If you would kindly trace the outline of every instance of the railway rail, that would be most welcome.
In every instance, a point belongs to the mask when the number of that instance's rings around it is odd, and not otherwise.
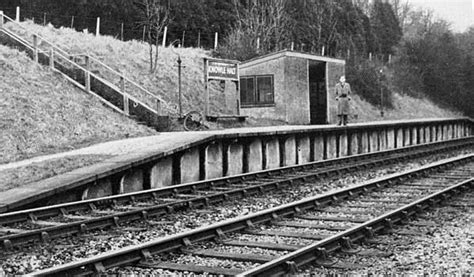
[[[353,243],[374,239],[378,233],[393,231],[394,225],[403,223],[430,207],[446,200],[451,196],[472,188],[474,181],[474,154],[469,154],[420,167],[420,168],[384,177],[355,186],[298,201],[245,216],[148,242],[140,245],[128,247],[90,258],[33,273],[39,276],[85,275],[106,272],[113,272],[118,267],[129,265],[136,267],[175,271],[182,270],[215,274],[250,276],[272,276],[295,272],[303,265],[314,262],[324,265],[333,265],[329,255],[334,251],[358,252]],[[197,264],[166,261],[169,254],[174,252],[209,258],[228,259],[245,263],[244,269],[203,266]],[[274,251],[269,255],[246,253],[237,253],[227,248],[240,246],[253,249],[267,249]],[[238,237],[250,234],[255,237],[271,235],[275,237],[274,242],[243,241]],[[297,244],[283,244],[280,239],[289,237],[311,240],[311,243]],[[289,231],[288,227],[302,231]]]
[[[8,250],[15,246],[33,242],[47,242],[54,238],[120,225],[120,223],[141,220],[159,216],[181,209],[204,206],[250,195],[257,194],[302,182],[306,182],[326,176],[359,170],[360,169],[443,151],[449,151],[474,144],[474,138],[469,138],[443,142],[432,143],[419,146],[414,146],[393,150],[347,157],[282,168],[247,174],[162,188],[95,199],[37,208],[3,214],[0,214],[0,246]]]

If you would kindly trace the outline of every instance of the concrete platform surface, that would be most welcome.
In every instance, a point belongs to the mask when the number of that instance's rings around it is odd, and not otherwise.
[[[84,148],[62,153],[37,157],[31,159],[0,165],[0,171],[17,168],[54,159],[65,157],[73,157],[79,155],[111,155],[111,158],[83,168],[78,169],[40,181],[26,184],[0,193],[0,213],[22,201],[31,202],[40,197],[54,194],[74,187],[114,171],[129,167],[132,163],[142,161],[148,158],[155,158],[171,154],[217,138],[233,138],[265,135],[270,136],[276,134],[287,134],[312,131],[325,131],[356,128],[360,129],[361,127],[369,129],[382,125],[401,125],[417,123],[439,122],[459,119],[455,119],[426,119],[387,121],[382,121],[350,124],[344,127],[332,125],[277,126],[228,129],[224,130],[192,132],[179,132],[161,133],[154,136],[127,139],[103,143]]]

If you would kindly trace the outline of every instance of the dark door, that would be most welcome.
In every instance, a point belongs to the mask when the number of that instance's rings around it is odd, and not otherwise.
[[[309,84],[310,116],[310,120],[311,124],[327,124],[327,100],[326,77],[325,75],[326,71],[326,63],[323,62],[309,61]]]

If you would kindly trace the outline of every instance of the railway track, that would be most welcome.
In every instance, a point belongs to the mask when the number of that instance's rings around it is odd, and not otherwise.
[[[299,268],[298,272],[310,273],[314,276],[332,274],[330,275],[348,274],[355,275],[360,274],[365,275],[376,272],[390,272],[394,274],[415,274],[460,272],[462,275],[469,272],[473,261],[468,258],[471,251],[469,247],[469,234],[473,224],[472,217],[474,210],[474,190],[454,196],[441,205],[437,205],[402,225],[397,225],[392,232],[387,232],[371,240],[357,245],[357,253],[345,253],[341,251],[332,253],[331,260],[336,263],[329,267],[321,267],[315,262]],[[451,261],[451,265],[444,264],[447,258]]]
[[[449,199],[449,197],[471,189],[474,182],[474,154],[469,154],[421,167],[417,169],[381,178],[355,186],[298,201],[245,216],[178,234],[71,263],[32,273],[39,276],[87,275],[104,272],[111,273],[121,272],[123,266],[133,266],[134,268],[158,270],[162,272],[185,271],[230,275],[253,276],[272,276],[295,272],[303,265],[314,262],[324,266],[334,266],[335,264],[330,255],[337,250],[355,254],[359,251],[353,244],[363,241],[376,242],[376,234],[393,231],[395,225],[403,223],[432,206]]]
[[[0,214],[0,237],[1,247],[7,250],[19,245],[46,242],[56,238],[120,225],[122,223],[137,220],[147,220],[154,217],[158,217],[182,209],[187,209],[195,207],[202,207],[232,199],[241,198],[249,195],[260,194],[273,190],[286,187],[301,182],[307,182],[319,178],[390,163],[443,151],[449,151],[474,144],[474,138],[454,140],[449,142],[428,144],[381,152],[348,157],[277,169],[212,180],[186,184],[139,192],[69,203],[2,214]]]

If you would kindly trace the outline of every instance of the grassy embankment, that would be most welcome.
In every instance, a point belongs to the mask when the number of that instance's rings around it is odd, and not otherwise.
[[[0,45],[0,94],[2,99],[0,103],[0,164],[10,162],[44,154],[56,153],[110,140],[155,134],[153,130],[137,124],[133,121],[103,106],[100,101],[78,89],[60,76],[43,67],[36,64],[24,53]]]
[[[43,26],[24,21],[23,26],[40,34],[49,40],[57,43],[73,53],[82,53],[86,52],[98,57],[116,70],[123,73],[152,92],[162,97],[173,104],[177,104],[177,83],[178,79],[176,61],[179,54],[183,62],[184,67],[183,72],[183,111],[198,110],[203,110],[204,103],[203,58],[212,55],[209,51],[192,48],[183,48],[159,47],[160,57],[158,69],[155,74],[148,74],[148,44],[136,41],[123,42],[112,37],[106,36],[97,37],[92,34],[77,32],[68,28],[55,28],[51,26]],[[357,115],[357,122],[381,120],[425,118],[432,117],[450,117],[457,116],[461,114],[440,108],[428,100],[415,98],[394,93],[393,101],[395,109],[385,111],[385,116],[381,119],[379,109],[368,103],[355,94],[352,102],[353,108],[353,113]],[[226,114],[233,113],[229,103],[225,103],[224,93],[218,84],[214,84],[211,88],[211,111]],[[270,119],[250,119],[247,125],[285,124],[281,122],[275,122]],[[236,93],[227,85],[225,93]]]

